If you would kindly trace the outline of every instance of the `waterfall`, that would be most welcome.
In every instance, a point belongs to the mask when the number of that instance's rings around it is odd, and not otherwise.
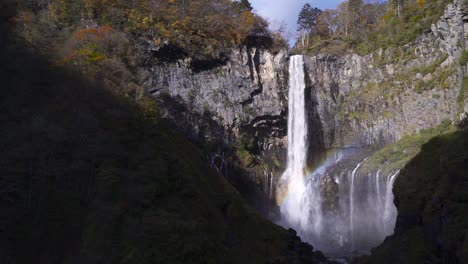
[[[354,196],[355,190],[355,185],[354,187],[355,177],[356,173],[362,163],[358,163],[358,164],[354,170],[352,171],[351,175],[350,194],[349,193],[350,198],[349,201],[350,215],[349,220],[350,218],[350,224],[351,238],[352,244],[351,248],[354,248],[354,228],[355,230],[354,223],[354,207],[355,203],[354,199],[355,195]]]
[[[294,228],[302,239],[310,243],[316,248],[332,256],[344,256],[353,254],[357,252],[367,252],[372,248],[380,244],[387,236],[392,234],[395,225],[397,212],[393,202],[393,195],[392,188],[399,171],[392,171],[386,174],[382,169],[375,171],[362,171],[366,160],[356,160],[357,153],[355,149],[343,149],[331,155],[316,168],[312,171],[308,171],[307,166],[308,135],[305,102],[305,83],[304,62],[302,56],[292,56],[290,62],[289,97],[287,167],[278,184],[277,199],[279,203],[282,217],[280,224],[288,228]]]
[[[288,118],[288,137],[287,168],[283,175],[281,180],[287,182],[287,195],[280,209],[287,222],[302,229],[306,230],[309,224],[307,211],[309,207],[304,176],[306,166],[307,152],[307,125],[305,111],[305,98],[304,94],[305,86],[304,65],[302,56],[292,56],[289,67],[290,79],[288,99],[288,105],[289,109]]]

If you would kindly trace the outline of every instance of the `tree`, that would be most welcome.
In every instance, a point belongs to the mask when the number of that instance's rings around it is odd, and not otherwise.
[[[402,9],[403,9],[403,5],[404,5],[406,1],[404,0],[391,0],[390,3],[391,7],[395,9],[396,11],[397,16],[400,17]]]
[[[250,0],[241,0],[240,2],[240,6],[241,10],[246,11],[252,11],[253,9],[253,8],[250,2],[248,1]]]
[[[239,13],[246,11],[250,12],[254,9],[253,8],[251,4],[248,0],[241,0],[239,1],[235,1],[232,3],[233,9],[237,12],[241,12]]]
[[[348,9],[349,7],[349,11],[350,26],[354,32],[355,34],[357,30],[358,30],[362,28],[362,16],[363,4],[364,6],[363,0],[349,0]]]
[[[317,19],[317,26],[318,34],[322,37],[329,37],[333,35],[333,34],[337,29],[336,19],[337,15],[337,11],[333,10],[327,9],[320,14]]]
[[[362,15],[364,20],[364,24],[368,26],[368,28],[371,26],[376,26],[381,18],[385,15],[387,11],[386,4],[384,3],[368,3],[363,6],[362,11]]]
[[[306,3],[301,10],[299,14],[297,23],[298,25],[298,31],[300,35],[300,39],[302,44],[302,46],[308,46],[309,35],[315,33],[316,33],[317,20],[318,16],[323,12],[320,9],[316,8],[312,8],[312,6],[308,3]]]
[[[336,10],[337,14],[336,15],[336,20],[337,30],[340,35],[342,35],[347,36],[349,31],[350,23],[350,22],[349,2],[345,1],[338,5],[338,6]]]
[[[308,3],[306,3],[301,10],[299,14],[297,23],[298,25],[298,31],[306,31],[310,32],[313,30],[317,23],[317,18],[320,14],[322,12],[320,9],[316,8],[312,8],[312,6]]]

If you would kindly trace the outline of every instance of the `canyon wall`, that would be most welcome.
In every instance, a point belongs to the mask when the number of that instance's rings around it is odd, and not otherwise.
[[[189,58],[180,60],[175,63],[156,64],[139,72],[147,91],[157,100],[163,115],[169,119],[174,126],[202,146],[213,165],[229,179],[259,209],[265,202],[273,205],[273,188],[277,178],[282,172],[286,156],[287,119],[288,55],[285,49],[274,53],[266,50],[252,47],[235,50],[224,61],[197,61]]]
[[[400,47],[390,47],[365,55],[349,52],[342,54],[321,54],[305,56],[306,83],[306,102],[309,131],[309,163],[313,164],[329,149],[365,148],[371,146],[381,146],[398,141],[405,135],[410,135],[438,125],[446,120],[457,123],[468,114],[467,94],[464,84],[465,62],[461,63],[460,58],[467,44],[468,27],[465,22],[467,14],[462,2],[457,0],[448,6],[443,17],[427,31],[413,42]],[[163,113],[175,126],[208,149],[208,155],[215,167],[226,173],[228,163],[247,172],[243,177],[254,183],[267,197],[274,198],[276,183],[285,168],[286,156],[288,67],[289,59],[286,51],[273,52],[250,47],[233,51],[225,60],[205,61],[182,59],[174,63],[154,64],[140,71],[140,77],[146,91],[156,98]]]
[[[317,134],[324,148],[338,148],[350,146],[365,146],[375,144],[382,145],[395,142],[407,134],[412,134],[426,128],[437,126],[444,120],[448,119],[458,122],[466,111],[466,104],[460,94],[463,84],[463,77],[466,65],[459,65],[459,59],[467,43],[468,26],[465,22],[465,18],[468,14],[462,7],[461,0],[450,4],[441,20],[412,43],[396,48],[381,49],[364,57],[354,53],[339,55],[321,54],[307,57],[306,64],[309,79],[311,120],[315,120],[310,130],[317,129],[317,122],[320,130]]]
[[[251,132],[257,138],[257,142],[262,149],[269,149],[280,144],[280,139],[285,136],[286,104],[285,92],[287,91],[287,55],[284,50],[276,54],[254,48],[244,49],[233,51],[226,61],[211,62],[188,59],[168,64],[154,66],[147,74],[146,83],[149,93],[161,100],[165,113],[169,118],[178,115],[177,124],[190,127],[194,138],[201,141],[221,141],[228,144],[232,144],[243,133]],[[185,112],[179,113],[175,108],[178,106],[184,108]],[[216,123],[204,122],[207,118]],[[263,131],[266,124],[270,131]],[[219,63],[211,66],[210,63]]]

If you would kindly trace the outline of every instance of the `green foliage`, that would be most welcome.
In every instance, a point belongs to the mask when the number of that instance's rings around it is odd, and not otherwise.
[[[7,39],[11,35],[1,32],[3,37],[0,43],[0,75],[4,81],[1,87],[5,96],[0,97],[1,110],[0,165],[0,201],[5,214],[0,214],[0,246],[3,259],[10,263],[64,263],[71,259],[104,263],[292,263],[287,260],[291,252],[291,235],[285,230],[259,217],[224,178],[215,171],[188,140],[173,131],[159,116],[156,103],[152,99],[142,96],[138,85],[132,88],[134,96],[129,96],[129,87],[119,87],[117,82],[110,86],[88,77],[75,70],[45,60],[38,51],[19,38]]]
[[[318,46],[317,42],[325,42],[319,45],[326,45],[332,41],[341,41],[345,42],[348,49],[353,49],[364,56],[380,48],[384,49],[401,46],[415,40],[420,35],[442,16],[447,4],[453,2],[450,0],[440,0],[426,1],[420,0],[418,1],[405,1],[399,3],[398,13],[395,5],[380,2],[363,4],[362,1],[344,1],[333,14],[335,14],[328,24],[329,29],[332,34],[325,39],[316,39],[309,42],[309,46],[296,45],[297,53],[309,52],[313,46]],[[313,40],[317,32],[312,32],[309,39]],[[328,52],[328,49],[322,49],[322,52]]]
[[[320,9],[316,8],[312,8],[312,6],[308,3],[306,3],[302,8],[300,12],[299,12],[297,24],[298,24],[298,30],[301,31],[309,32],[314,31],[315,33],[315,28],[317,24],[317,19],[319,15],[320,15],[322,11]]]
[[[384,111],[383,116],[382,114],[383,117],[388,119],[394,117],[394,116],[391,112],[387,111]]]
[[[49,9],[53,17],[59,20],[64,24],[68,26],[71,26],[81,19],[80,15],[85,7],[84,2],[80,0],[55,0],[51,2]]]
[[[363,167],[370,170],[378,168],[383,169],[382,173],[386,175],[390,174],[390,172],[403,168],[410,160],[418,154],[421,149],[421,146],[428,142],[432,138],[436,136],[448,133],[453,132],[455,128],[450,120],[444,120],[438,127],[434,128],[421,130],[421,132],[410,135],[405,135],[402,139],[395,143],[387,146],[373,154],[365,163]]]
[[[363,40],[363,42],[369,42],[365,45],[373,46],[376,48],[394,46],[401,46],[414,40],[442,16],[446,6],[452,0],[433,0],[435,1],[417,2],[409,2],[403,6],[400,16],[399,16],[390,9],[388,13],[382,17],[380,23],[369,36],[369,40]],[[373,51],[372,49],[368,49],[367,52]]]
[[[255,161],[255,157],[243,146],[238,146],[240,147],[236,147],[236,154],[237,156],[241,161],[244,167],[250,167]]]
[[[239,2],[235,2],[232,4],[236,7],[237,6],[240,10],[245,11],[252,11],[253,9],[253,8],[250,2],[248,1],[250,0],[240,0]]]
[[[468,62],[468,52],[467,50],[463,50],[461,55],[459,59],[459,62],[460,66],[465,66]]]
[[[174,53],[181,57],[187,56],[202,60],[222,58],[234,48],[248,44],[254,39],[256,44],[269,48],[280,45],[284,48],[285,43],[283,38],[268,29],[268,23],[261,17],[253,13],[249,1],[213,0],[198,0],[194,1],[176,0],[159,0],[153,1],[147,0],[129,1],[105,0],[52,0],[49,8],[44,8],[37,13],[33,12],[31,5],[22,5],[23,11],[31,13],[32,19],[24,26],[27,30],[37,28],[36,16],[42,15],[47,17],[57,25],[53,32],[64,30],[71,31],[89,29],[105,25],[111,26],[115,32],[120,32],[136,42],[141,38],[163,54],[156,53],[164,63],[164,58],[174,58]]]
[[[282,164],[280,160],[276,157],[275,156],[273,160],[275,165],[277,168],[282,168]]]
[[[254,165],[257,161],[255,156],[253,153],[254,143],[253,139],[250,138],[246,136],[241,136],[235,148],[235,152],[237,157],[241,160],[242,164],[246,167],[250,167]]]
[[[421,80],[417,81],[414,88],[417,93],[422,93],[426,91],[434,89],[438,87],[442,89],[446,89],[450,88],[449,82],[449,78],[455,74],[456,70],[454,67],[444,67],[446,68],[438,69],[437,71],[431,79],[427,81]]]
[[[316,54],[320,53],[329,54],[342,54],[346,53],[349,49],[349,45],[347,42],[340,40],[323,40],[318,36],[316,37],[312,37],[310,41],[311,41],[311,45],[307,47],[299,49],[297,47],[293,49],[293,53],[298,53],[305,52],[309,54]]]
[[[372,126],[371,120],[377,117],[387,118],[391,118],[395,115],[391,112],[382,108],[378,110],[371,105],[380,104],[385,105],[394,102],[394,98],[398,96],[404,90],[411,80],[411,74],[405,73],[399,73],[401,74],[396,74],[390,79],[382,81],[378,83],[374,82],[370,82],[363,84],[361,89],[352,89],[350,93],[347,95],[347,99],[340,105],[340,109],[336,117],[341,121],[350,120],[348,121],[366,122],[366,125]]]
[[[449,55],[445,54],[439,58],[435,61],[429,65],[420,67],[417,67],[412,70],[415,73],[421,73],[423,76],[428,74],[430,73],[434,73],[437,69],[448,57],[448,56]]]
[[[463,85],[460,90],[459,94],[457,98],[457,102],[458,112],[463,112],[466,100],[466,98],[468,95],[468,77],[464,77],[463,81]]]
[[[468,132],[455,132],[436,136],[423,145],[419,154],[412,159],[399,174],[394,186],[394,192],[399,214],[399,221],[396,228],[397,232],[380,246],[374,250],[371,256],[363,258],[355,262],[361,264],[380,263],[385,264],[408,263],[438,263],[450,259],[450,263],[465,263],[468,259],[466,252],[466,238],[468,234],[468,223],[465,216],[468,212],[467,204],[468,200],[468,170],[467,166],[468,154]],[[435,226],[434,219],[444,219]],[[428,234],[439,234],[435,237]]]
[[[348,117],[349,117],[350,120],[364,121],[368,120],[369,116],[369,113],[364,111],[354,111],[350,112]]]

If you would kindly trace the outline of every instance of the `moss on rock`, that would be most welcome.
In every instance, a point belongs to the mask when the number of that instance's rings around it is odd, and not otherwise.
[[[384,243],[373,251],[371,256],[358,259],[355,263],[377,263],[381,264],[406,263],[468,263],[468,256],[466,248],[468,236],[468,222],[466,218],[468,210],[468,133],[464,131],[441,135],[432,139],[422,147],[421,152],[407,164],[401,172],[394,186],[395,198],[398,210],[398,219],[394,235],[386,239]]]
[[[437,128],[426,129],[411,135],[406,135],[396,143],[388,145],[374,153],[374,154],[365,161],[362,167],[363,170],[374,171],[380,169],[384,175],[388,175],[393,171],[401,169],[413,158],[420,152],[422,146],[435,136],[448,133],[453,132],[454,128],[450,120],[445,120]]]

